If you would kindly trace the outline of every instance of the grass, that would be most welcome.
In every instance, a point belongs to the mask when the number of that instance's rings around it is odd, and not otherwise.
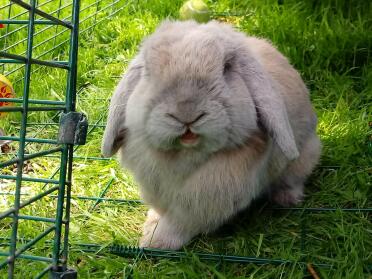
[[[94,201],[72,199],[71,248],[69,265],[77,269],[81,278],[310,278],[299,261],[327,264],[329,268],[315,267],[321,278],[371,278],[372,252],[372,229],[370,212],[315,212],[264,210],[258,205],[212,235],[197,237],[185,249],[191,256],[180,260],[135,258],[129,259],[105,253],[87,253],[77,244],[85,243],[137,245],[147,206],[103,202],[92,208]],[[222,0],[208,2],[218,19],[229,22],[246,33],[270,39],[289,59],[300,72],[311,92],[311,97],[319,118],[318,131],[324,144],[321,163],[307,183],[305,207],[372,208],[371,178],[372,156],[368,140],[372,132],[368,126],[372,113],[372,2],[352,0],[300,1],[288,0],[280,7],[274,0],[234,1]],[[77,109],[88,115],[90,123],[104,124],[109,100],[115,86],[130,60],[135,54],[142,39],[153,31],[157,24],[166,17],[177,18],[177,13],[182,1],[121,1],[122,10],[116,15],[98,25],[94,31],[81,34],[79,55],[78,100]],[[116,160],[91,160],[90,157],[98,157],[103,128],[99,125],[89,133],[87,145],[77,148],[75,155],[73,189],[73,196],[99,196],[109,181],[113,181],[104,197],[110,198],[139,199],[136,185],[128,172],[122,171]],[[32,78],[31,99],[63,100],[65,73],[60,70],[52,70],[37,66]],[[191,252],[209,252],[291,260],[293,264],[276,266],[202,261]],[[48,178],[58,166],[57,158],[40,158],[28,163],[27,176]],[[55,215],[55,198],[47,197],[24,209],[21,214],[51,217]],[[47,228],[47,224],[26,221],[20,225],[19,237],[31,238]],[[17,267],[21,277],[30,278],[43,268],[44,264],[20,260]],[[28,126],[28,135],[43,138],[56,138],[56,126],[37,126]],[[9,134],[18,133],[20,115],[11,114],[0,120],[0,126]],[[29,122],[59,122],[54,113],[30,113]],[[23,199],[42,191],[44,184],[23,182]],[[32,249],[32,254],[47,255],[51,251],[48,239]],[[12,195],[0,195],[0,210],[4,210],[13,204]],[[0,179],[0,192],[14,191],[14,182]],[[57,56],[62,60],[67,59],[64,47],[54,49],[47,60]],[[10,222],[2,220],[0,224],[0,236],[9,237]],[[30,144],[26,150],[31,153],[50,148],[50,145]],[[19,80],[24,73],[21,69],[9,75],[12,81]],[[56,31],[52,29],[43,31],[36,40],[41,40]],[[24,38],[24,32],[18,32],[10,40],[16,41]],[[22,53],[25,45],[12,48],[11,53]],[[16,93],[22,92],[23,85],[21,80],[15,84]],[[14,169],[1,169],[1,173],[12,174]],[[4,72],[12,71],[14,65],[3,67]],[[2,155],[0,161],[5,160],[12,154]],[[42,54],[46,49],[41,48],[35,52]],[[108,13],[102,12],[98,17],[104,17]],[[5,276],[5,271],[1,270],[0,277]],[[64,41],[62,36],[55,39]]]

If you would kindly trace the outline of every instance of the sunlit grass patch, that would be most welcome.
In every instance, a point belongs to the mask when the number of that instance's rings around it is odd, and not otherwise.
[[[215,233],[198,237],[182,250],[191,254],[189,258],[179,260],[138,258],[127,259],[106,253],[87,253],[80,244],[88,243],[106,246],[113,244],[137,246],[147,206],[111,200],[139,200],[138,186],[130,173],[121,169],[115,158],[108,160],[101,158],[100,147],[110,96],[143,38],[152,32],[163,18],[175,18],[182,1],[128,1],[124,9],[116,16],[96,27],[93,33],[83,33],[80,38],[77,110],[87,114],[91,128],[86,145],[76,148],[72,186],[70,241],[70,266],[78,269],[80,278],[304,278],[304,267],[300,262],[324,263],[327,267],[314,266],[322,278],[368,278],[372,252],[370,213],[341,211],[312,213],[272,210],[262,210],[261,206],[244,213]],[[309,89],[318,117],[318,131],[323,144],[323,152],[320,164],[307,183],[304,207],[372,208],[371,177],[372,156],[368,151],[368,138],[372,135],[367,123],[372,120],[372,65],[371,61],[372,39],[372,5],[367,1],[299,1],[285,0],[282,6],[277,5],[277,1],[221,1],[208,1],[218,20],[229,22],[248,34],[267,38],[284,53],[300,72]],[[32,98],[40,99],[61,100],[65,87],[65,73],[59,70],[47,70],[43,67],[32,76]],[[291,265],[258,265],[202,261],[191,252],[209,252],[291,260]],[[58,118],[54,113],[33,113],[28,121],[39,123],[45,122],[51,125],[28,127],[28,135],[43,138],[56,138]],[[35,160],[27,176],[48,178],[59,168],[58,161],[52,157]],[[49,217],[55,216],[55,197],[48,197],[23,210],[22,214]],[[22,222],[20,232],[24,238],[31,238],[48,226],[34,222]],[[0,125],[9,134],[18,133],[20,114],[0,121]],[[25,183],[22,192],[26,198],[42,191],[45,184]],[[28,268],[21,271],[26,279],[46,265],[21,261]],[[0,199],[1,211],[9,207],[13,200],[11,195],[2,195]],[[0,224],[0,237],[9,236],[10,220]],[[48,240],[34,248],[31,252],[41,255],[49,244]],[[1,191],[11,193],[15,187],[0,180]],[[31,153],[40,151],[41,145],[31,143],[26,149]],[[17,92],[22,92],[23,85],[20,81],[15,87]],[[7,175],[14,175],[14,168],[6,168]],[[99,202],[85,197],[107,199]],[[18,79],[23,73],[17,73],[11,79]],[[13,154],[6,154],[0,161]],[[11,143],[16,149],[18,143]]]

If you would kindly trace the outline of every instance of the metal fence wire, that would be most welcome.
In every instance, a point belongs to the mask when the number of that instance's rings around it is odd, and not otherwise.
[[[0,34],[0,73],[11,80],[17,95],[9,99],[0,96],[0,102],[8,102],[11,106],[0,106],[0,114],[7,114],[7,118],[0,118],[0,144],[1,148],[0,165],[0,274],[5,276],[6,268],[8,278],[13,278],[18,274],[23,274],[28,262],[36,263],[41,272],[35,278],[40,278],[49,274],[50,278],[76,278],[76,272],[68,268],[69,229],[71,200],[75,199],[94,202],[89,210],[93,211],[100,202],[106,202],[114,205],[125,204],[132,207],[140,205],[142,201],[105,197],[114,182],[114,178],[110,179],[100,193],[94,196],[71,196],[73,160],[99,161],[108,164],[111,160],[93,156],[78,156],[76,152],[80,145],[84,143],[86,135],[104,127],[104,113],[88,125],[84,115],[76,111],[78,36],[93,31],[95,26],[120,12],[127,3],[122,0],[32,0],[28,2],[20,0],[2,0],[0,8],[0,25],[3,24]],[[299,249],[304,257],[297,263],[299,268],[306,268],[307,258],[307,246],[311,245],[307,238],[309,216],[340,211],[352,214],[370,214],[372,208],[275,208],[275,210],[285,210],[298,217],[300,225],[300,233]],[[79,243],[79,250],[96,253],[101,251],[127,257],[139,258],[143,257],[176,258],[189,257],[188,253],[114,245],[104,247],[95,243]],[[194,253],[201,259],[209,261],[222,261],[240,263],[284,265],[294,263],[289,259],[276,259],[207,253]],[[35,74],[40,72],[53,78],[65,81],[63,88],[58,88],[58,92],[53,92],[48,84],[33,78]],[[44,97],[33,98],[33,88],[43,91],[37,94]],[[44,165],[33,163],[42,157],[48,159]],[[312,265],[327,268],[328,264],[319,262]],[[48,208],[37,210],[45,201],[49,204]],[[36,167],[43,177],[34,176]],[[15,148],[13,143],[9,148],[8,142],[17,142],[19,146]],[[372,266],[366,266],[366,270],[370,270]],[[31,231],[40,233],[35,236]],[[5,208],[11,203],[11,207]]]
[[[0,163],[0,196],[13,202],[13,206],[5,209],[1,206],[0,221],[1,236],[0,265],[0,274],[5,274],[6,266],[8,267],[8,278],[12,278],[28,265],[21,261],[34,261],[42,263],[37,279],[49,273],[52,278],[59,278],[62,274],[74,276],[75,272],[67,268],[69,222],[72,164],[74,145],[84,143],[87,125],[85,117],[81,114],[75,112],[78,43],[79,29],[81,34],[91,32],[95,25],[119,12],[123,6],[120,0],[110,0],[84,1],[80,7],[80,0],[32,0],[28,2],[17,0],[1,1],[0,12],[0,24],[2,28],[0,35],[0,64],[1,74],[12,80],[17,95],[7,99],[2,93],[0,102],[12,105],[0,107],[0,115],[8,114],[7,120],[1,120],[0,142],[2,148]],[[33,85],[38,82],[31,77],[37,72],[59,76],[65,81],[65,87],[61,89],[57,98],[33,99]],[[32,176],[33,161],[45,156],[51,156],[51,160],[56,168],[49,174],[49,178],[40,178]],[[29,214],[36,211],[39,201],[49,198],[53,209],[44,216]],[[47,244],[48,248],[42,256],[32,254],[32,247]],[[28,234],[30,226],[41,234],[36,235]],[[7,142],[18,142],[18,148],[8,147]],[[49,120],[56,129],[48,129],[45,119]],[[30,189],[30,185],[34,189],[25,194],[20,190]],[[80,142],[76,138],[75,131],[80,132]],[[22,212],[27,209],[28,215]],[[9,148],[7,152],[2,149]]]

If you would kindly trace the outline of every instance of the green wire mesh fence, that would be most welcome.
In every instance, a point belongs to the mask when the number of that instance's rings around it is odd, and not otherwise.
[[[27,137],[27,123],[32,112],[45,111],[63,111],[67,113],[75,110],[75,101],[79,15],[79,1],[73,2],[69,21],[59,19],[60,12],[57,16],[43,12],[34,0],[29,3],[16,0],[9,3],[2,7],[2,11],[8,11],[8,17],[0,23],[7,23],[7,29],[3,39],[3,45],[0,53],[3,70],[7,75],[20,71],[23,75],[23,94],[21,98],[9,100],[8,101],[17,105],[9,107],[0,107],[2,112],[20,113],[19,118],[18,136],[3,136],[0,140],[10,140],[19,142],[17,153],[13,158],[2,158],[0,165],[2,170],[1,179],[15,181],[14,190],[14,203],[12,207],[1,213],[0,218],[6,222],[5,218],[10,219],[10,243],[8,252],[2,250],[1,255],[6,257],[0,263],[0,269],[8,264],[8,277],[12,279],[15,273],[16,264],[19,259],[26,259],[51,263],[38,276],[42,276],[50,270],[57,272],[66,270],[69,212],[69,198],[71,175],[71,160],[73,144],[60,144],[55,140],[45,140]],[[65,101],[41,100],[33,100],[29,97],[32,93],[31,76],[34,65],[59,69],[67,71],[66,76]],[[37,35],[39,25],[47,25],[63,28],[69,31],[69,43],[66,49],[67,62],[52,59],[46,60],[43,56],[51,52],[38,54],[38,47],[43,45],[46,41],[38,42]],[[24,171],[28,161],[48,154],[58,154],[60,161],[60,166],[58,172],[58,180],[54,177],[49,179],[25,178]],[[22,214],[22,209],[52,193],[57,193],[58,197],[55,205],[56,211],[52,218]],[[18,243],[19,233],[22,220],[33,222],[44,222],[42,232],[29,241],[22,244]],[[54,232],[53,248],[51,257],[33,255],[26,253],[30,248],[52,233]],[[46,183],[45,191],[39,193],[27,200],[21,201],[21,187],[25,186],[23,181]],[[36,143],[41,145],[47,143],[54,147],[40,148],[41,151],[26,154],[26,144]],[[23,39],[12,41],[13,36],[27,32],[27,36]],[[6,175],[10,168],[16,168],[15,175]],[[18,65],[11,67],[6,65]],[[53,187],[47,187],[50,183]]]
[[[0,113],[8,113],[7,117],[0,120],[0,127],[4,133],[0,135],[1,148],[7,146],[7,142],[18,143],[17,147],[1,153],[0,162],[0,195],[7,203],[0,203],[0,275],[5,274],[7,269],[8,278],[12,278],[28,266],[28,262],[36,263],[40,271],[35,278],[40,278],[48,273],[58,279],[64,272],[73,278],[77,274],[68,268],[70,209],[72,200],[92,202],[88,212],[94,211],[100,203],[109,203],[116,207],[125,205],[134,208],[142,204],[140,200],[106,197],[115,183],[115,178],[110,178],[99,193],[91,196],[72,195],[72,185],[73,161],[98,162],[110,164],[111,159],[100,158],[97,154],[78,154],[80,144],[84,143],[84,134],[91,135],[97,130],[105,127],[104,119],[107,111],[103,111],[97,119],[93,119],[88,127],[82,114],[76,113],[77,86],[76,82],[78,35],[87,36],[93,31],[95,27],[122,10],[129,2],[122,0],[32,0],[28,3],[20,0],[10,0],[0,5],[0,22],[4,27],[0,33],[0,73],[8,77],[13,83],[17,96],[11,99],[0,98],[0,102],[11,102],[14,106],[0,107]],[[304,268],[310,255],[309,220],[317,215],[344,212],[369,216],[372,208],[265,208],[265,210],[288,211],[298,218],[299,228],[298,252],[302,255],[300,260],[260,257],[198,252],[193,254],[205,261],[280,265],[295,264],[300,268]],[[94,253],[103,252],[138,259],[150,257],[176,259],[188,257],[189,253],[149,249],[144,249],[117,244],[103,246],[96,243],[73,243],[82,251]],[[53,79],[65,81],[63,86],[53,90],[50,85],[36,78],[46,74]],[[315,262],[314,266],[329,268],[329,263]],[[80,139],[70,139],[69,132],[75,136],[80,133]],[[44,157],[43,165],[32,163]],[[36,98],[33,98],[35,90],[39,91]],[[42,212],[36,209],[44,205]],[[36,176],[34,168],[39,168]],[[30,232],[42,232],[36,235]],[[367,271],[372,267],[366,266]]]
[[[0,176],[1,196],[5,196],[8,203],[14,204],[9,208],[1,207],[0,220],[1,237],[3,241],[0,252],[0,274],[4,274],[7,265],[8,267],[8,278],[12,278],[21,270],[27,267],[25,260],[46,263],[40,266],[39,278],[50,272],[57,278],[60,274],[75,273],[67,269],[68,242],[73,146],[79,142],[71,140],[71,125],[77,124],[81,133],[80,143],[83,143],[86,132],[86,120],[82,114],[74,113],[76,105],[76,79],[79,24],[80,22],[80,34],[89,32],[102,21],[120,11],[120,0],[100,1],[84,1],[80,7],[80,0],[60,0],[30,1],[12,0],[2,2],[0,8],[0,23],[3,27],[0,34],[0,72],[12,80],[17,96],[11,99],[0,97],[0,102],[6,102],[13,105],[0,107],[0,114],[10,114],[6,119],[0,119],[1,129],[0,141],[2,149],[10,142],[18,142],[18,146],[7,152],[2,152],[0,162]],[[38,81],[32,78],[37,72],[47,75],[53,75],[65,81],[57,96],[48,96],[46,87],[41,86],[38,90],[46,90],[42,95],[46,98],[33,98],[35,85]],[[34,177],[32,173],[32,161],[44,156],[51,156],[52,164],[55,168],[46,178]],[[36,209],[40,200],[51,199],[52,204],[43,217]],[[41,255],[35,255],[29,250],[38,245],[49,244],[49,248]],[[60,119],[61,127],[58,135],[56,129],[49,131],[45,119],[58,128]],[[30,227],[41,233],[37,235],[28,234]],[[26,194],[22,190],[36,188]]]

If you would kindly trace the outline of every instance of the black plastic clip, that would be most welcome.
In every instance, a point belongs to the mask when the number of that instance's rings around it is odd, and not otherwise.
[[[75,112],[70,112],[61,114],[59,132],[57,140],[59,144],[63,144],[84,145],[86,142],[87,133],[88,127],[88,122],[86,117],[83,113]]]
[[[77,271],[72,269],[62,268],[64,267],[59,267],[55,270],[50,270],[49,275],[49,279],[77,279]]]

